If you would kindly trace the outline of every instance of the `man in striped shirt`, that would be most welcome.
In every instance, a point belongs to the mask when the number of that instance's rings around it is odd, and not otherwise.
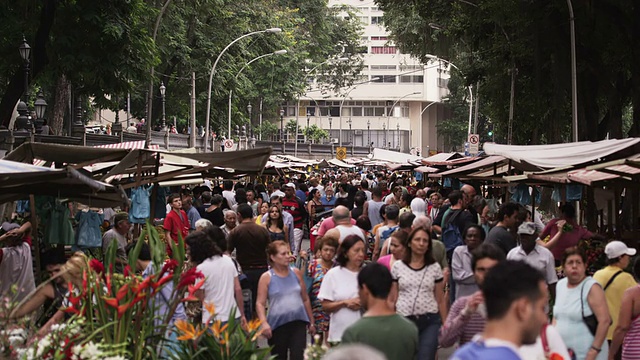
[[[479,290],[468,296],[459,297],[452,305],[446,320],[445,324],[441,327],[439,337],[439,345],[442,347],[451,347],[458,341],[460,346],[470,341],[477,334],[481,333],[484,329],[486,321],[486,309],[482,292]],[[505,255],[502,250],[493,244],[483,243],[472,251],[472,268],[476,281],[479,286],[483,283],[484,277],[487,271],[500,262],[505,260]]]

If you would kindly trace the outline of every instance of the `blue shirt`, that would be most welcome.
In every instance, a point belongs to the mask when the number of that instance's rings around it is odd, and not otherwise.
[[[201,219],[201,216],[197,209],[193,206],[191,206],[191,208],[187,211],[187,215],[190,225],[190,230],[194,230],[196,229],[195,222]]]
[[[302,190],[297,190],[296,193],[296,197],[301,200],[299,201],[305,202],[307,197],[305,192]]]
[[[161,290],[157,293],[153,299],[150,299],[150,306],[153,306],[153,302],[155,301],[155,314],[156,318],[153,322],[157,325],[162,324],[166,315],[170,310],[169,306],[172,300],[173,282],[170,281],[161,287]],[[183,304],[179,303],[174,313],[170,322],[171,325],[177,320],[181,319],[186,320],[187,318]],[[141,277],[145,278],[154,274],[153,262],[150,262],[143,272]]]
[[[503,360],[521,360],[521,358],[513,346],[502,345],[500,344],[491,344],[488,346],[484,341],[471,341],[458,349],[450,359],[453,360],[494,360],[498,359]]]
[[[280,277],[271,269],[269,272],[271,276],[268,288],[269,309],[267,315],[267,321],[273,331],[281,326],[294,321],[299,321],[310,322],[306,311],[305,306],[302,300],[300,283],[298,278],[292,269],[289,269],[287,277]]]
[[[321,203],[325,206],[334,206],[336,201],[336,197],[334,195],[329,201],[326,196],[322,196],[320,199]]]

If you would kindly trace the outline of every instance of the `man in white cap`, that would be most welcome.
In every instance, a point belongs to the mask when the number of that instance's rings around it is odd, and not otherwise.
[[[537,243],[538,234],[535,222],[524,222],[518,228],[517,233],[520,241],[520,245],[510,250],[507,256],[507,260],[524,261],[541,272],[544,276],[548,287],[551,298],[553,299],[555,295],[555,286],[558,281],[553,255],[551,251]]]
[[[594,274],[593,278],[600,283],[604,290],[612,322],[607,334],[607,339],[610,343],[618,321],[623,295],[626,290],[637,285],[632,275],[623,270],[628,267],[632,256],[636,255],[636,249],[628,248],[625,243],[618,241],[611,241],[606,245],[605,250],[608,265]]]

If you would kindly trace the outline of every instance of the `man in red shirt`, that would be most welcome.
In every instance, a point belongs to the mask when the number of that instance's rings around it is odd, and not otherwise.
[[[178,235],[179,233],[184,241],[189,232],[189,220],[184,210],[182,210],[182,204],[180,196],[177,194],[173,194],[168,197],[168,203],[171,207],[171,211],[167,214],[163,224],[163,228],[165,231],[165,241],[167,245],[168,252],[170,253],[170,248],[169,239],[172,239],[176,244],[178,241]]]
[[[296,189],[295,184],[291,183],[287,183],[284,188],[285,190],[285,196],[282,200],[282,210],[287,212],[293,217],[294,225],[294,240],[291,242],[296,245],[292,247],[299,250],[303,236],[303,227],[307,214],[303,203],[296,197],[295,193]]]

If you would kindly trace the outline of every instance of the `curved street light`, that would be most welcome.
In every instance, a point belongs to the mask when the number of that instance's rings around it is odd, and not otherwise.
[[[360,85],[377,81],[381,79],[380,77],[374,77],[369,80],[354,84],[352,88],[348,90],[348,91],[341,102],[339,110],[340,121],[339,134],[339,146],[342,147],[342,111],[343,105],[345,101],[348,97],[350,93],[354,90]]]
[[[267,33],[278,33],[282,31],[280,28],[271,28],[266,30],[256,31],[242,35],[231,42],[224,48],[216,59],[211,69],[208,87],[207,96],[207,109],[205,125],[205,153],[208,149],[208,142],[210,121],[211,103],[212,80],[218,63],[223,54],[234,44],[240,40],[247,37],[258,34]]]
[[[305,79],[312,74],[318,69],[322,66],[330,62],[343,62],[349,59],[345,57],[341,57],[339,58],[331,58],[326,60],[305,72]],[[298,96],[298,99],[296,111],[296,130],[294,148],[294,156],[297,156],[298,150],[298,138],[297,138],[299,130],[299,120],[300,96]],[[305,139],[306,142],[306,136]]]
[[[467,86],[470,95],[469,102],[469,110],[468,131],[468,135],[471,134],[472,119],[473,111],[473,94],[471,86]],[[464,74],[456,65],[449,61],[438,57],[433,55],[427,55],[426,57],[430,59],[436,60],[444,62],[457,70],[463,76],[465,75]]]
[[[244,65],[243,66],[234,77],[234,85],[237,80],[240,74],[251,64],[256,61],[269,56],[286,54],[288,50],[279,50],[274,52],[266,54],[261,55],[251,60]],[[228,137],[231,138],[231,109],[232,101],[233,89],[229,89],[228,106]]]
[[[386,128],[387,134],[386,132],[385,136],[386,138],[390,129],[390,120],[391,114],[396,105],[403,99],[409,96],[423,94],[420,92],[414,92],[403,95],[399,98],[393,103],[391,107],[387,112],[387,119]]]

